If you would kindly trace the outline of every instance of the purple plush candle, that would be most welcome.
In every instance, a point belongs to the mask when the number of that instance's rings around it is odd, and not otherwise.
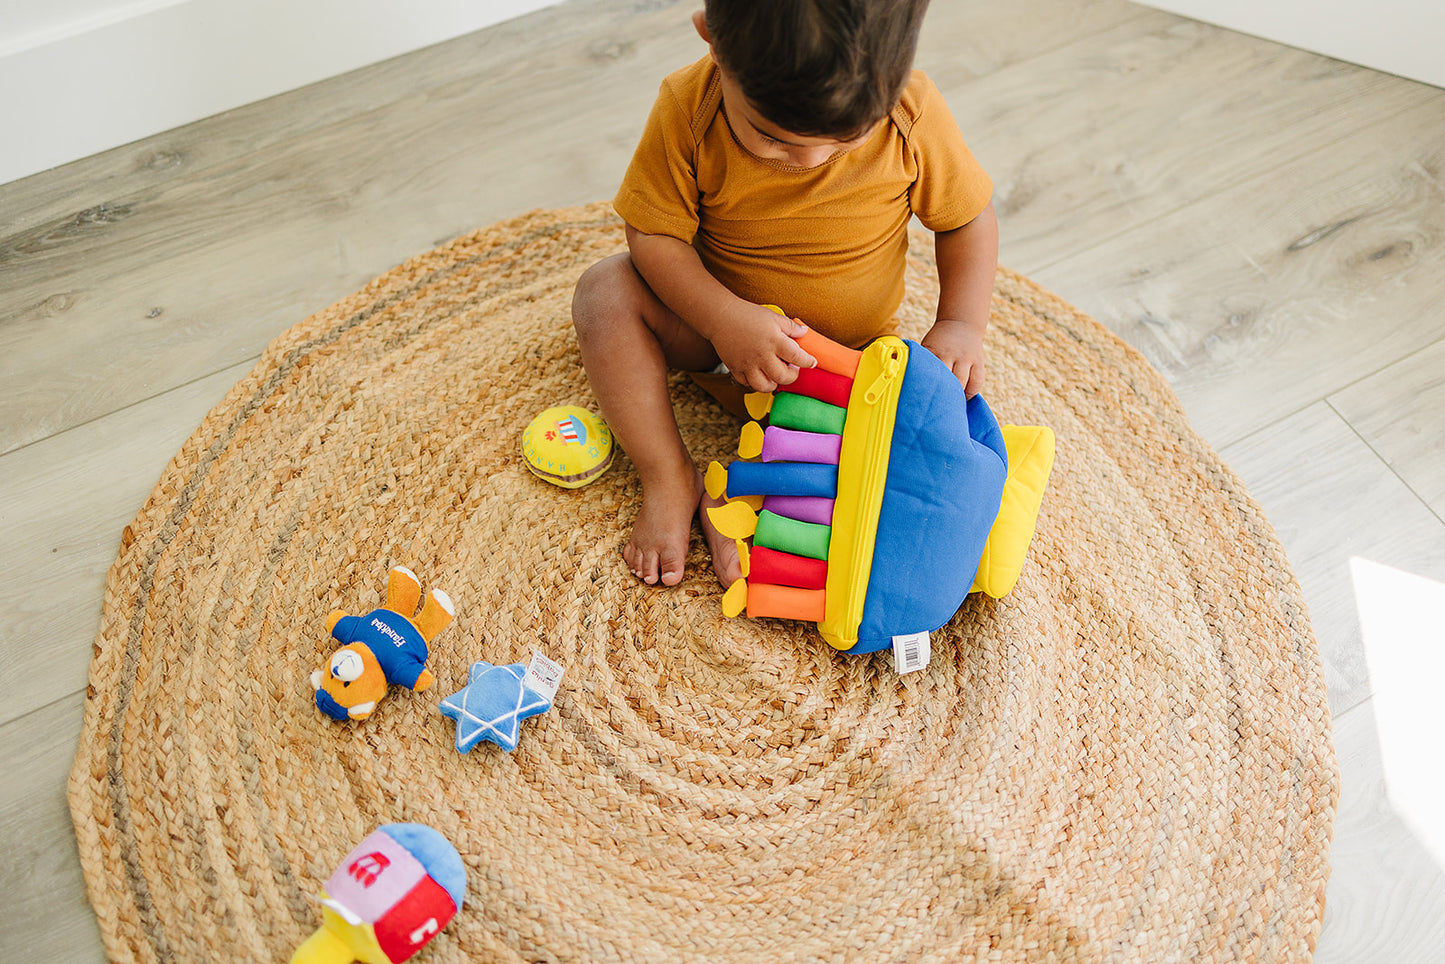
[[[765,431],[761,457],[764,462],[781,461],[833,464],[838,464],[841,444],[841,435],[801,431],[770,425]]]
[[[819,497],[774,495],[765,497],[762,508],[778,515],[804,522],[822,525],[831,525],[834,503],[834,499]]]

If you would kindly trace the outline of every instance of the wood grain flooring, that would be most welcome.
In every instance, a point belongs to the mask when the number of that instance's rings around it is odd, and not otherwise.
[[[1244,478],[1279,532],[1306,592],[1324,660],[1345,782],[1318,961],[1445,961],[1445,874],[1388,806],[1365,653],[1348,571],[1353,555],[1445,582],[1445,140],[1445,91],[1114,0],[939,0],[930,12],[919,54],[996,183],[1004,261],[1094,315],[1140,349],[1168,378],[1200,430]],[[82,882],[64,796],[106,573],[127,524],[181,443],[276,334],[415,253],[501,217],[611,197],[664,71],[702,55],[687,18],[694,4],[662,0],[575,1],[0,187],[0,585],[0,849],[0,887],[12,900],[0,922],[0,960],[100,962],[104,957]]]

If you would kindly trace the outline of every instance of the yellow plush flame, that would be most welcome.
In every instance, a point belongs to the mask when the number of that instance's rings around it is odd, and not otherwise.
[[[771,409],[775,397],[770,393],[749,393],[744,396],[744,405],[750,416],[756,420],[760,420],[767,416]]]
[[[741,500],[733,500],[721,506],[708,508],[708,514],[713,524],[721,534],[728,538],[737,539],[745,539],[752,536],[757,527],[757,514],[751,507]]]
[[[712,499],[719,500],[724,498],[726,494],[727,471],[719,462],[711,461],[704,475],[704,486],[707,493]]]
[[[739,446],[737,450],[739,456],[745,459],[754,459],[761,455],[764,441],[764,431],[761,425],[756,421],[750,421],[741,429]]]
[[[725,592],[722,601],[722,610],[725,616],[730,618],[740,615],[746,607],[747,597],[747,584],[745,579],[737,579]]]

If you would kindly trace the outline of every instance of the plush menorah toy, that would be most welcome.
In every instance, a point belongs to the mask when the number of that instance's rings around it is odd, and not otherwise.
[[[746,461],[710,465],[705,478],[710,495],[728,502],[708,512],[722,534],[738,540],[744,575],[723,595],[724,613],[812,620],[828,644],[848,653],[873,652],[905,637],[938,629],[950,619],[971,590],[1001,597],[1011,591],[1021,571],[1053,462],[1055,437],[1048,427],[1000,426],[981,394],[969,399],[949,368],[916,342],[885,335],[858,352],[810,330],[798,341],[819,363],[773,394],[750,394],[745,401],[754,420],[743,427],[738,452]]]

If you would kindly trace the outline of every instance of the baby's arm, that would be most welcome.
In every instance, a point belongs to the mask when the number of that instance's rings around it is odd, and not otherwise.
[[[996,214],[991,202],[975,219],[962,227],[934,235],[940,287],[936,324],[920,342],[947,364],[971,397],[981,390],[984,378],[984,334],[987,325],[997,264],[998,230]]]
[[[678,238],[640,233],[628,225],[626,235],[633,264],[658,298],[698,333],[708,340],[736,380],[759,392],[771,392],[780,385],[789,384],[796,378],[797,368],[813,367],[817,362],[794,341],[808,329],[801,324],[736,296],[706,270],[694,248]]]

